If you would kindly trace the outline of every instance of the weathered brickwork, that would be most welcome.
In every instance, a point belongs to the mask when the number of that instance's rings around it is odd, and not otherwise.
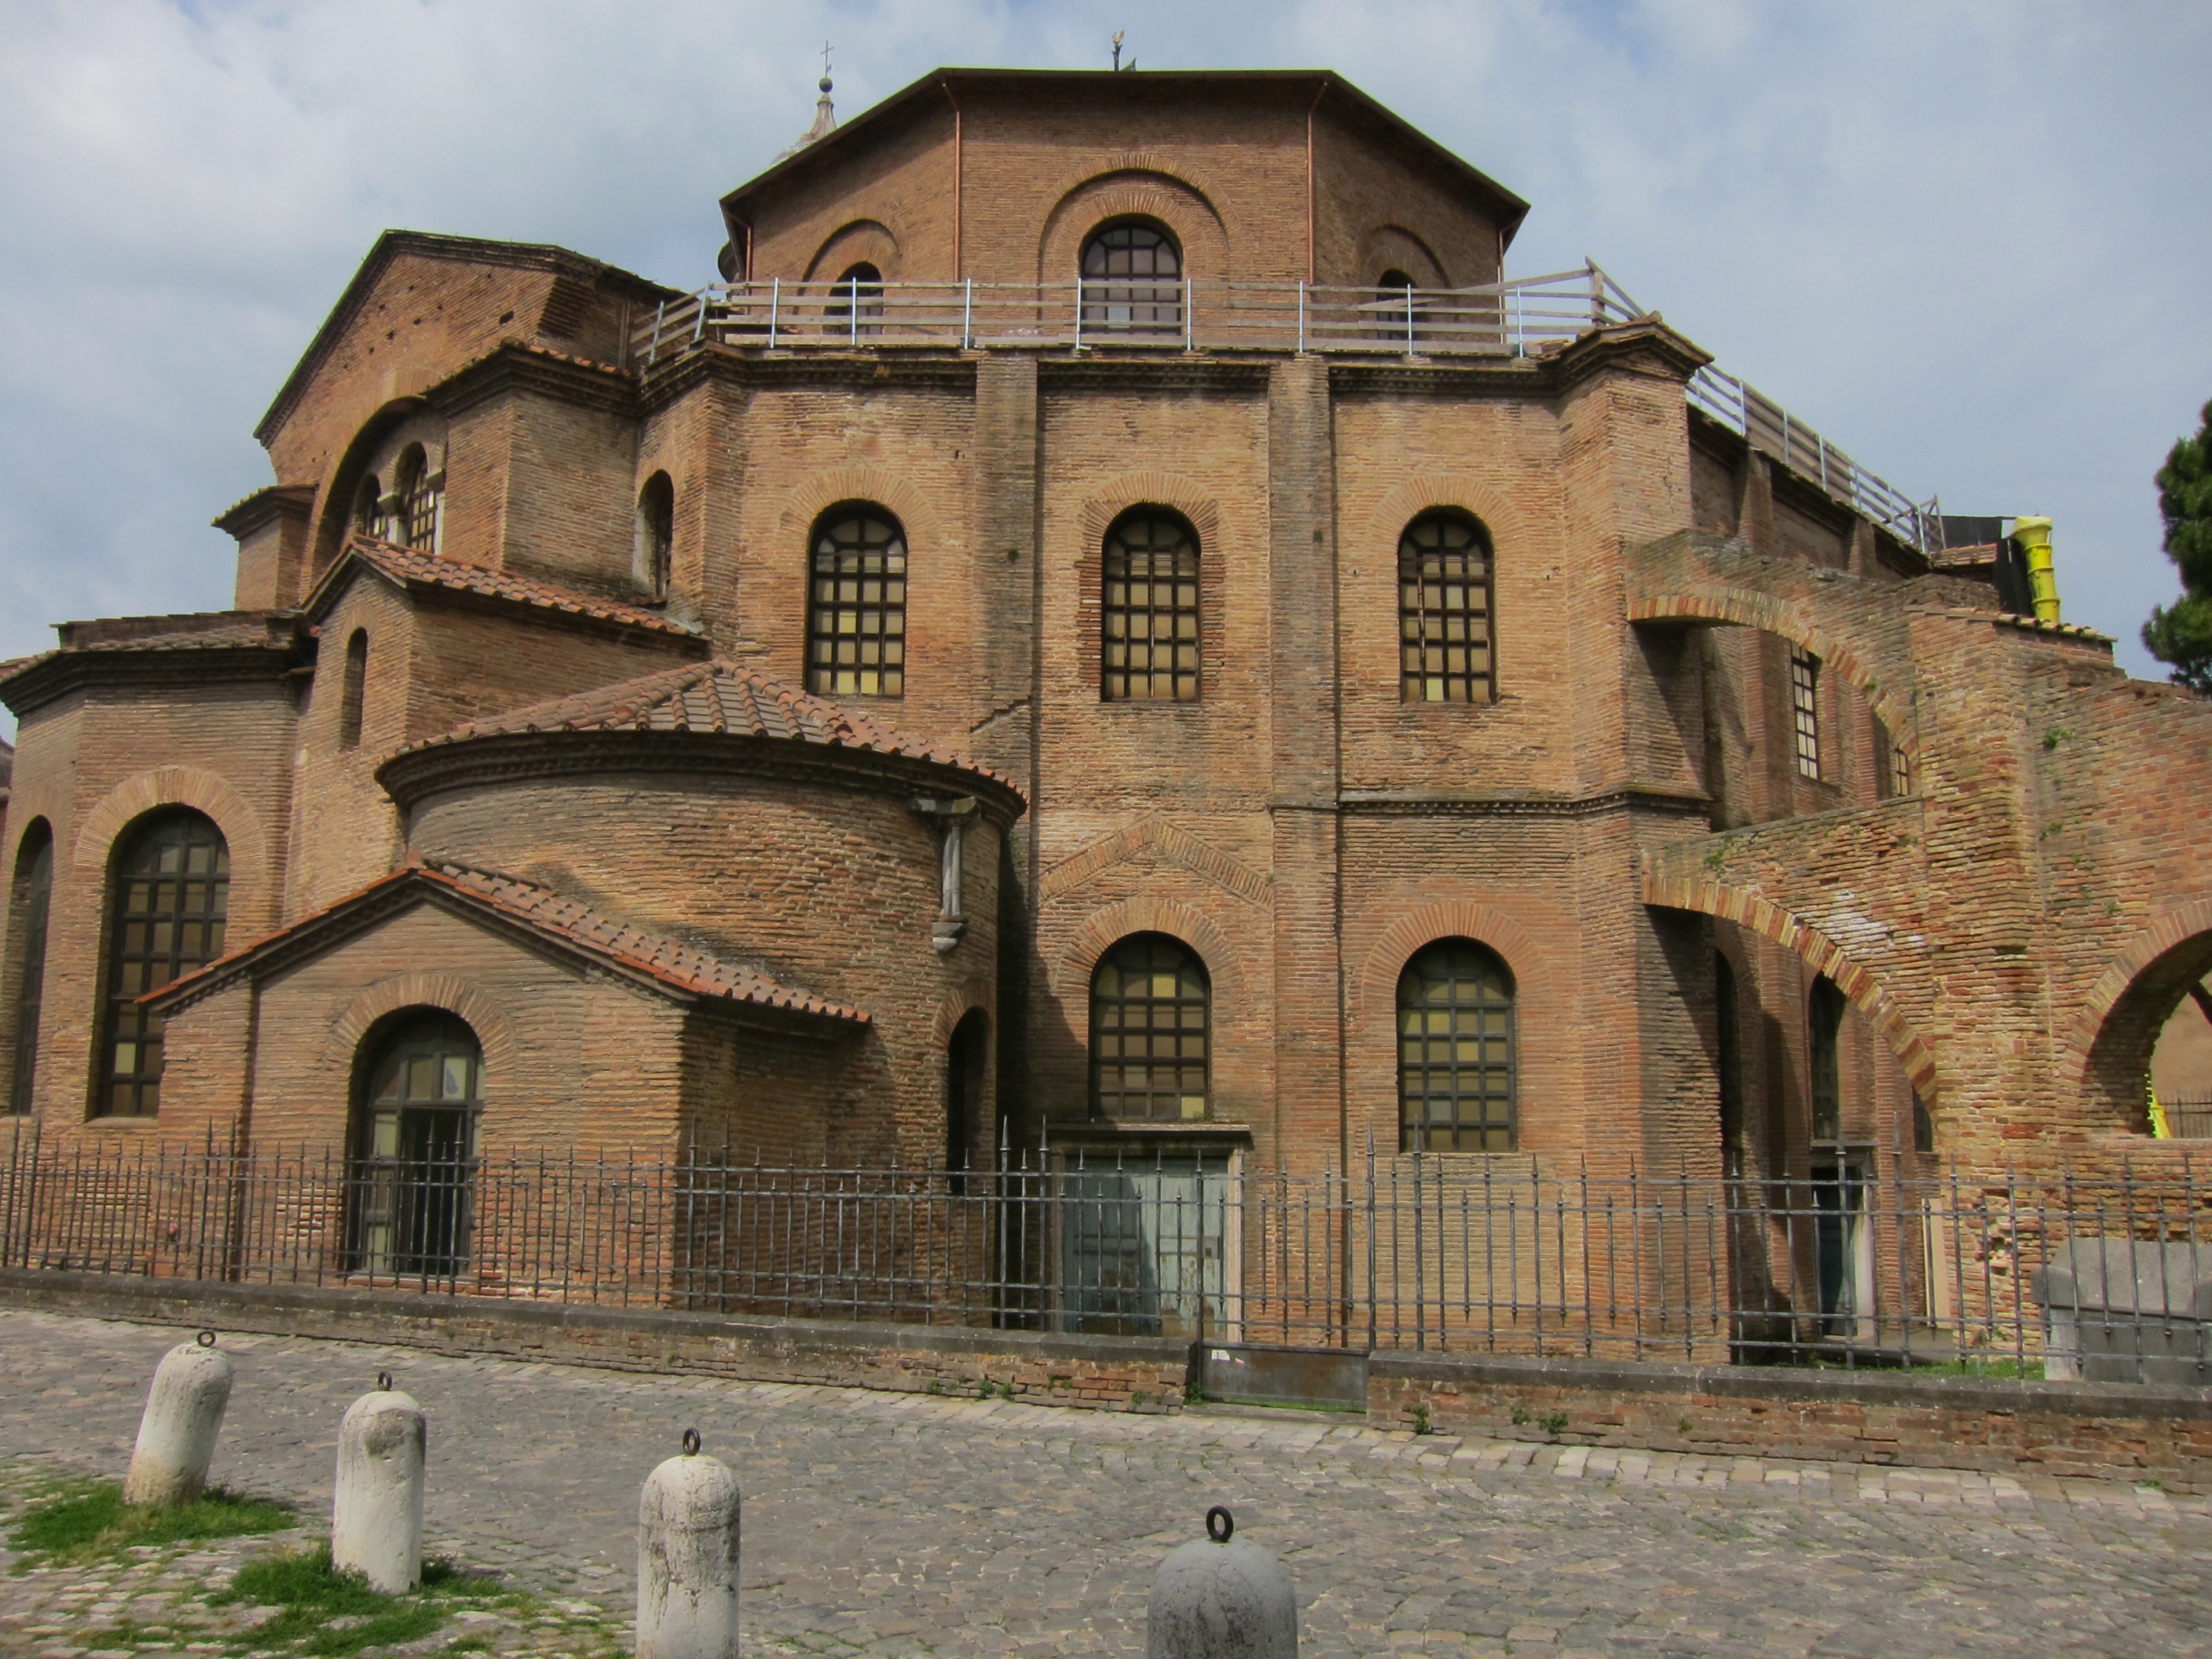
[[[976,1134],[1234,1151],[1260,1170],[1399,1156],[1398,978],[1425,945],[1463,938],[1496,952],[1513,985],[1514,1160],[1802,1176],[1814,1155],[1808,1001],[1824,975],[1849,1000],[1837,1048],[1841,1139],[1915,1170],[2174,1157],[2144,1137],[2142,1079],[2159,1023],[2212,960],[2206,706],[2119,674],[2101,637],[1999,614],[1990,582],[1946,568],[1684,402],[1705,354],[1651,316],[1517,356],[1440,357],[1049,339],[965,351],[899,335],[702,337],[640,361],[630,325],[677,295],[565,251],[393,233],[379,242],[261,425],[276,483],[223,515],[240,543],[237,613],[81,623],[3,682],[22,729],[4,829],[9,870],[38,823],[58,848],[33,1108],[43,1134],[105,1146],[132,1134],[350,1145],[364,1052],[410,1007],[461,1014],[483,1044],[486,1151],[725,1146],[774,1160],[942,1157],[952,1029],[976,1010],[991,1026]],[[1036,76],[958,71],[921,83],[724,198],[732,259],[757,280],[820,280],[865,260],[892,283],[1061,281],[1102,225],[1143,217],[1177,239],[1203,314],[1208,282],[1488,283],[1525,205],[1328,76]],[[230,848],[229,948],[295,934],[178,1000],[158,1119],[91,1116],[111,849],[143,812],[169,805],[206,813]],[[1205,1112],[1170,1127],[1097,1121],[1091,1101],[1093,974],[1119,940],[1166,933],[1197,956],[1210,993]],[[516,920],[363,894],[401,870],[453,865],[865,1014],[830,1032],[638,983]],[[805,697],[812,532],[830,509],[859,502],[896,520],[908,545],[903,691],[830,708]],[[1121,514],[1147,506],[1181,515],[1198,544],[1200,690],[1189,702],[1104,699],[1105,538]],[[1492,541],[1492,696],[1464,704],[1401,700],[1399,538],[1431,508],[1473,516]],[[14,906],[0,951],[0,1073],[12,1067],[23,924]],[[664,592],[641,496],[665,473],[674,501]],[[388,501],[416,445],[435,506],[410,526]],[[964,802],[960,916],[945,915],[945,808]],[[749,726],[674,672],[745,684]]]

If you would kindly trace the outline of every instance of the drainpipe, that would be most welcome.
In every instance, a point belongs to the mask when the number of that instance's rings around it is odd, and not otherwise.
[[[1323,79],[1310,107],[1306,120],[1306,228],[1309,256],[1306,282],[1310,287],[1317,282],[1316,259],[1315,134],[1315,117],[1328,88],[1328,81]]]
[[[2039,621],[2055,624],[2061,621],[2061,605],[2056,584],[2051,542],[2052,520],[2046,517],[2025,516],[2015,519],[2014,534],[2024,550],[2034,614]]]
[[[955,174],[955,186],[953,193],[953,229],[955,261],[951,280],[957,283],[964,278],[964,263],[963,252],[963,208],[964,191],[963,121],[961,108],[949,82],[939,82],[951,105],[955,118],[953,155]]]

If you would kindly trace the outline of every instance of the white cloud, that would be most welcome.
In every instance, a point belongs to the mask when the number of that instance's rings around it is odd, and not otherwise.
[[[1323,3],[891,3],[404,0],[177,4],[0,3],[0,656],[41,647],[46,623],[69,616],[220,606],[229,596],[229,543],[205,520],[269,476],[249,430],[376,232],[389,224],[565,244],[674,283],[706,280],[720,234],[713,201],[791,141],[810,119],[819,42],[837,41],[838,105],[848,115],[938,64],[1100,64],[1117,27],[1143,66],[1333,66],[1536,204],[1512,261],[1523,272],[1597,257],[1638,296],[1894,483],[1960,511],[2052,513],[2069,614],[2119,635],[2124,661],[2149,673],[2135,629],[2171,592],[2148,476],[2212,390],[2201,72],[2212,58],[2212,7],[2129,0],[1759,4],[1750,0]]]

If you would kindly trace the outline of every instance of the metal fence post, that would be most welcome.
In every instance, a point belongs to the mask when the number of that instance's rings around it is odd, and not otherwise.
[[[780,306],[780,277],[772,278],[771,291],[771,303],[769,333],[768,349],[774,350],[777,346]]]

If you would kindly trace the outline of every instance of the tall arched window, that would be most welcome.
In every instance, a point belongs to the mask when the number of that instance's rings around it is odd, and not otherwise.
[[[1208,1115],[1210,988],[1204,966],[1189,948],[1165,934],[1133,934],[1113,946],[1101,960],[1093,975],[1090,1005],[1093,1115],[1111,1119],[1198,1120]]]
[[[384,535],[381,484],[375,474],[370,474],[362,479],[356,495],[352,521],[353,530],[364,536],[382,538]]]
[[[674,497],[672,482],[665,471],[656,471],[647,479],[640,494],[636,518],[634,562],[635,579],[656,604],[668,598],[672,572],[674,526]]]
[[[1402,1151],[1494,1152],[1513,1150],[1516,1136],[1515,992],[1511,973],[1493,951],[1461,938],[1434,943],[1414,956],[1401,974],[1396,999]]]
[[[393,486],[395,506],[390,538],[410,548],[430,549],[435,542],[438,495],[428,473],[426,453],[421,445],[410,445],[402,453],[396,466]]]
[[[373,1035],[365,1050],[355,1133],[351,1182],[354,1271],[371,1273],[450,1279],[467,1264],[477,1119],[482,1103],[482,1056],[477,1037],[465,1022],[443,1012],[418,1010]]]
[[[1817,977],[1808,999],[1808,1043],[1812,1107],[1811,1140],[1835,1144],[1842,1139],[1841,1034],[1846,1000],[1835,983],[1824,975]]]
[[[1425,513],[1406,527],[1399,545],[1401,655],[1401,702],[1486,702],[1494,697],[1492,599],[1492,548],[1487,532],[1478,521],[1455,510]]]
[[[32,1110],[43,994],[43,980],[53,872],[53,843],[50,826],[41,818],[31,824],[20,844],[11,893],[9,936],[14,945],[15,973],[14,1064],[8,1110],[19,1115]]]
[[[882,333],[881,319],[884,311],[883,279],[878,266],[863,261],[851,266],[839,275],[827,313],[831,320],[831,334],[843,333],[854,337],[878,336]]]
[[[1200,550],[1195,534],[1181,518],[1156,508],[1140,508],[1116,520],[1105,538],[1103,557],[1101,693],[1103,701],[1196,701],[1200,695],[1201,634]]]
[[[105,945],[106,988],[95,1115],[149,1116],[156,1114],[162,1061],[163,1020],[137,1006],[137,999],[214,960],[223,952],[230,863],[224,837],[212,821],[189,808],[169,808],[148,815],[126,832],[114,862]]]
[[[369,641],[366,631],[356,628],[349,637],[343,672],[337,739],[339,747],[346,750],[358,745],[362,738]]]
[[[832,509],[817,522],[811,540],[807,689],[818,695],[902,696],[908,550],[900,525],[888,512],[872,503],[851,503]]]
[[[1102,227],[1085,242],[1081,259],[1083,325],[1086,332],[1095,330],[1138,334],[1181,335],[1183,325],[1182,264],[1180,248],[1166,228],[1149,221],[1127,220]]]

